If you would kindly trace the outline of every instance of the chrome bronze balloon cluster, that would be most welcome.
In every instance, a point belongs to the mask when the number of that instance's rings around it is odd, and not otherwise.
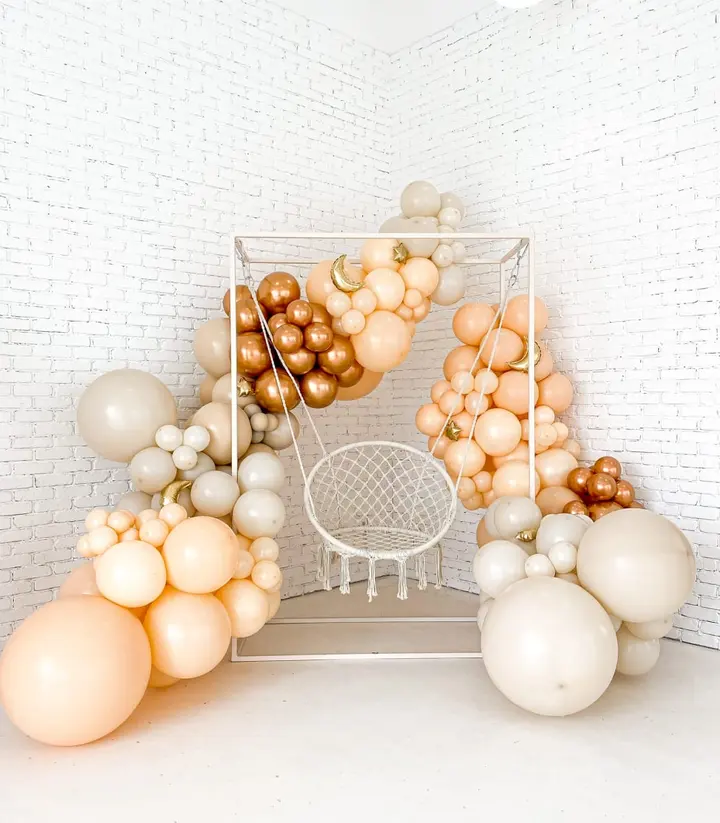
[[[570,472],[567,479],[568,487],[581,498],[568,502],[564,508],[565,513],[589,515],[594,522],[607,514],[625,508],[644,508],[635,499],[635,490],[629,481],[621,479],[622,467],[619,461],[611,456],[603,456],[596,461],[591,468],[579,467]]]

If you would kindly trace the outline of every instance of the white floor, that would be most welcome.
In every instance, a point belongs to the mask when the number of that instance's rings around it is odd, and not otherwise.
[[[644,679],[617,678],[605,696],[585,713],[566,719],[541,719],[514,708],[490,685],[480,660],[363,661],[224,664],[207,677],[149,694],[132,719],[107,740],[78,749],[50,749],[26,739],[0,715],[0,820],[15,823],[70,819],[75,823],[169,823],[294,821],[414,821],[541,823],[545,821],[662,823],[702,816],[716,818],[720,802],[720,654],[666,641],[658,668]],[[413,592],[405,605],[386,590],[376,606],[391,614],[473,614],[477,598],[455,592]],[[361,594],[344,599],[335,591],[284,603],[280,616],[367,613]],[[401,649],[418,639],[403,636],[404,626],[380,623],[381,646]]]

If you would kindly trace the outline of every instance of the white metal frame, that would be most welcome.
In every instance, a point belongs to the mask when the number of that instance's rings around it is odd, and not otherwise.
[[[530,353],[528,373],[529,397],[534,397],[535,367],[534,359],[535,339],[534,237],[531,230],[518,230],[498,233],[458,232],[451,235],[452,240],[479,242],[511,242],[512,246],[500,256],[483,256],[469,257],[458,265],[467,266],[479,265],[498,266],[500,297],[504,296],[507,283],[506,274],[509,265],[526,258],[529,327],[528,334],[528,349]],[[229,276],[231,296],[235,294],[238,276],[238,259],[250,265],[315,265],[327,256],[316,259],[286,257],[275,254],[254,256],[248,253],[247,245],[253,241],[313,240],[318,241],[362,241],[370,239],[386,239],[390,236],[401,241],[408,239],[435,239],[446,242],[449,238],[446,233],[402,233],[390,235],[386,233],[264,232],[235,234],[230,251],[231,262]],[[388,653],[369,654],[365,653],[269,655],[242,655],[245,639],[233,638],[231,652],[231,662],[251,662],[362,659],[408,659],[479,658],[481,653],[446,652]],[[447,622],[473,622],[474,618],[426,617],[422,618],[359,617],[355,618],[282,618],[269,621],[268,625],[340,623],[373,624],[382,623]],[[529,403],[528,411],[529,433],[529,486],[531,499],[535,499],[536,489],[535,464],[535,407]],[[238,396],[237,383],[237,342],[235,333],[231,333],[231,392],[233,409],[237,409]],[[237,415],[232,413],[232,473],[236,477],[238,468],[237,445]],[[230,329],[236,329],[236,300],[230,299]]]

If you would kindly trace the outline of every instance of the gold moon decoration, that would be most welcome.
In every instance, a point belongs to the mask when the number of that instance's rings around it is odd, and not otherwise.
[[[403,264],[408,260],[409,254],[408,250],[402,242],[398,242],[398,243],[393,249],[393,260],[398,263]]]
[[[344,269],[344,265],[347,255],[343,254],[338,257],[332,264],[330,272],[331,279],[336,288],[345,293],[352,293],[357,291],[362,287],[362,283],[351,279],[346,273]]]
[[[253,392],[253,384],[242,376],[238,378],[237,386],[238,392],[238,397],[245,397],[251,395]]]
[[[537,529],[528,529],[521,531],[516,535],[516,539],[522,542],[528,543],[533,541],[536,537],[537,533]]]
[[[523,337],[524,349],[522,356],[517,360],[507,363],[507,365],[510,369],[522,372],[528,372],[529,368],[529,342],[527,337]],[[537,365],[541,359],[542,353],[539,343],[535,341],[534,348],[534,365]]]
[[[446,426],[443,433],[446,438],[454,442],[458,441],[459,437],[462,432],[461,427],[452,419]]]
[[[180,493],[184,490],[192,486],[192,481],[186,480],[175,480],[162,489],[161,493],[161,505],[164,506],[173,503],[177,503]]]

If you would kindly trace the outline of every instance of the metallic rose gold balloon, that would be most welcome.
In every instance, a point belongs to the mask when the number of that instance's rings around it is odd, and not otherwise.
[[[313,322],[305,328],[304,333],[305,347],[313,352],[325,352],[332,346],[334,335],[331,326],[326,324]]]
[[[318,366],[324,371],[334,375],[340,375],[348,370],[355,361],[355,355],[354,348],[351,342],[346,338],[335,336],[331,347],[326,351],[318,354]]]
[[[588,508],[582,501],[576,500],[572,500],[565,505],[563,509],[563,513],[588,515]]]
[[[316,354],[303,347],[293,353],[283,353],[282,358],[289,369],[294,375],[303,375],[308,373],[315,367],[316,361]]]
[[[633,502],[635,498],[635,494],[633,486],[627,480],[619,480],[617,483],[617,490],[613,500],[624,507],[629,507]]]
[[[617,490],[617,485],[615,480],[609,475],[601,473],[591,475],[587,482],[587,493],[590,499],[594,502],[598,502],[609,501],[613,499]]]
[[[236,302],[244,299],[248,299],[252,302],[250,290],[247,286],[242,285],[238,285],[235,290]],[[230,316],[230,290],[228,289],[224,295],[222,305],[226,315]]]
[[[310,303],[313,311],[312,323],[323,323],[330,326],[333,319],[325,307],[317,303]]]
[[[288,323],[287,315],[283,312],[281,312],[271,316],[268,322],[268,326],[270,330],[271,334],[273,334],[282,326]]]
[[[589,508],[589,515],[593,521],[596,521],[602,517],[615,511],[622,509],[622,506],[613,502],[601,502],[592,504]]]
[[[308,406],[312,408],[324,408],[330,405],[334,401],[337,394],[338,387],[338,383],[335,377],[320,370],[313,370],[304,376],[300,384],[302,394]]]
[[[620,462],[616,459],[610,456],[606,456],[598,459],[593,466],[593,471],[596,473],[602,473],[610,476],[616,480],[620,478],[622,469]]]
[[[301,329],[289,322],[278,327],[273,336],[273,341],[277,349],[283,353],[293,353],[298,351],[303,345],[303,333]]]
[[[314,313],[312,305],[308,302],[302,299],[298,299],[291,302],[287,307],[286,311],[288,322],[297,326],[303,328],[310,324],[314,319]]]
[[[283,413],[284,409],[281,397],[281,392],[288,410],[295,408],[301,400],[288,374],[278,368],[277,379],[272,369],[268,369],[258,379],[255,384],[255,394],[258,404],[271,413]],[[280,385],[278,389],[278,380]]]
[[[359,363],[354,362],[347,370],[337,376],[339,387],[344,388],[349,388],[355,386],[362,378],[365,370]]]
[[[290,274],[283,272],[275,272],[266,276],[261,282],[257,291],[258,301],[272,313],[283,312],[291,302],[300,298],[300,287],[296,279]]]
[[[589,468],[579,467],[569,472],[567,479],[567,484],[570,489],[577,494],[582,495],[587,494],[587,484],[589,479],[593,473]]]
[[[237,366],[239,371],[248,376],[253,377],[261,374],[270,367],[271,361],[269,353],[262,334],[258,332],[247,332],[237,336]]]

